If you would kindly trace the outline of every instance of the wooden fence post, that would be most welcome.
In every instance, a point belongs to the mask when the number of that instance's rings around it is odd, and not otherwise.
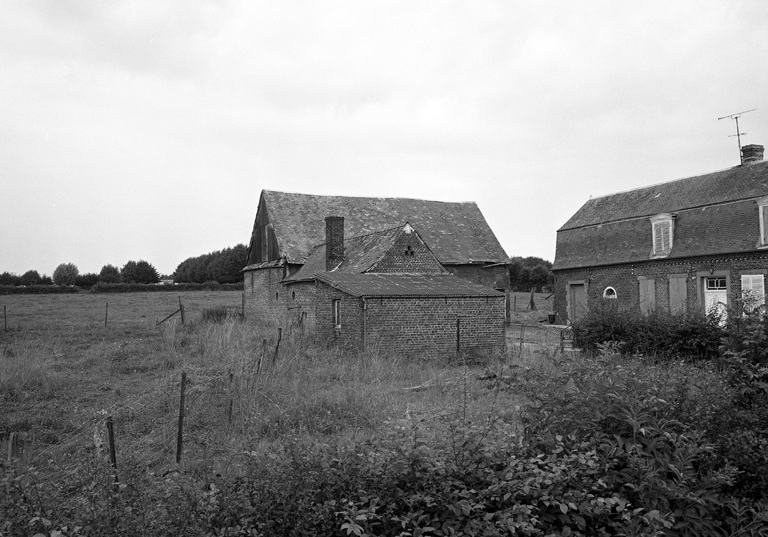
[[[180,295],[178,298],[179,300],[180,312],[181,316],[181,320],[182,324],[185,324],[185,320],[184,309],[181,299]]]
[[[108,302],[106,303],[105,312],[105,317],[104,326],[107,327],[108,317]]]
[[[276,344],[275,353],[273,357],[272,363],[275,364],[278,358],[279,346],[281,341],[282,335],[282,329],[280,326],[278,329],[278,339]]]
[[[233,396],[232,392],[233,386],[233,373],[230,369],[229,374],[229,390],[228,413],[228,425],[231,425],[232,421],[233,407]]]
[[[4,330],[7,331],[7,312],[5,304],[3,308],[4,310]]]
[[[179,413],[176,456],[176,463],[180,465],[181,459],[182,448],[183,442],[183,424],[185,400],[185,388],[187,375],[186,372],[182,372],[181,383]]]
[[[108,436],[110,458],[110,462],[114,472],[114,482],[117,483],[118,481],[117,472],[115,443],[113,425],[112,417],[111,415],[106,418],[106,425]]]

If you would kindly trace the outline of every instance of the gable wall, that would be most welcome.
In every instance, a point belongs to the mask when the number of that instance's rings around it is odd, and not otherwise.
[[[415,232],[409,233],[401,232],[391,248],[369,272],[382,273],[442,273],[446,271],[428,248]],[[414,255],[404,255],[409,247]]]
[[[739,254],[731,256],[712,256],[696,258],[688,260],[668,260],[634,264],[555,271],[555,287],[554,308],[558,323],[565,324],[569,321],[567,311],[567,287],[569,281],[584,281],[588,283],[587,295],[589,308],[593,307],[601,301],[604,289],[609,286],[614,287],[618,296],[616,303],[621,306],[640,309],[641,293],[639,279],[653,279],[655,290],[655,306],[657,311],[670,312],[670,294],[685,292],[686,296],[686,311],[691,312],[703,311],[704,307],[701,296],[701,278],[710,275],[727,275],[730,283],[729,303],[741,296],[741,274],[768,273],[768,252],[757,252],[752,254]],[[678,287],[682,283],[674,282],[670,283],[670,279],[685,278],[684,291]]]

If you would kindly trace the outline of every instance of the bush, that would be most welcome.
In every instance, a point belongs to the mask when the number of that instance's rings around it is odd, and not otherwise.
[[[194,283],[167,285],[116,283],[112,284],[108,283],[99,282],[91,288],[91,293],[118,293],[141,292],[167,292],[190,291],[213,290],[238,291],[243,291],[243,283],[233,284],[225,284],[214,287],[207,287],[203,284],[192,284]]]
[[[35,270],[30,270],[23,274],[20,279],[20,284],[25,286],[38,285],[42,283],[42,279],[39,273]]]
[[[720,323],[720,318],[715,315],[691,314],[678,314],[674,315],[655,312],[648,315],[641,314],[636,307],[619,307],[614,300],[603,300],[589,310],[585,317],[574,323],[573,328],[575,346],[589,353],[597,352],[600,346],[608,342],[619,345],[624,354],[650,356],[667,359],[705,359],[716,358],[719,352],[720,340],[724,333]]]
[[[78,268],[73,263],[62,263],[54,270],[53,277],[53,282],[57,285],[66,285],[70,286],[75,284],[76,279],[79,274]]]
[[[0,285],[0,295],[21,294],[71,294],[78,293],[78,288],[71,286],[43,285],[37,285],[28,287],[18,286],[12,286]]]

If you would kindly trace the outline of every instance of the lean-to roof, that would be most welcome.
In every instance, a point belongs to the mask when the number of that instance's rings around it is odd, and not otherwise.
[[[409,297],[422,296],[445,297],[503,297],[504,293],[492,289],[449,274],[407,274],[385,273],[367,273],[363,274],[347,272],[317,272],[315,275],[317,279],[354,297]]]

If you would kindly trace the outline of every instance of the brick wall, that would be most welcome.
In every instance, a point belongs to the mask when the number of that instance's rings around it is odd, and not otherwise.
[[[504,297],[411,298],[399,297],[395,298],[370,298],[366,300],[366,344],[369,349],[377,348],[383,353],[415,357],[422,356],[430,357],[455,356],[457,349],[457,317],[459,321],[460,348],[462,352],[478,352],[486,354],[502,353],[505,348]]]
[[[362,350],[362,303],[361,299],[353,297],[334,288],[318,280],[315,284],[316,313],[314,322],[315,336],[320,343],[328,346],[332,345],[351,350]],[[334,325],[333,318],[332,301],[336,299],[340,300],[340,307],[341,327],[337,329]]]
[[[446,271],[415,232],[407,233],[401,232],[390,249],[374,267],[370,272],[383,273],[442,273]]]
[[[678,260],[661,260],[652,262],[583,269],[561,270],[555,272],[555,286],[554,309],[559,318],[558,322],[564,322],[567,318],[567,282],[583,280],[587,283],[587,296],[588,304],[593,304],[598,300],[602,300],[604,289],[609,286],[616,290],[618,304],[639,308],[640,298],[639,278],[653,279],[655,283],[655,302],[657,311],[670,311],[670,278],[680,277],[685,279],[686,307],[688,311],[704,311],[702,295],[702,279],[709,276],[726,275],[729,284],[728,295],[729,303],[741,297],[741,274],[768,273],[768,251],[753,254],[741,254],[730,256],[714,256],[694,258],[686,261]]]

